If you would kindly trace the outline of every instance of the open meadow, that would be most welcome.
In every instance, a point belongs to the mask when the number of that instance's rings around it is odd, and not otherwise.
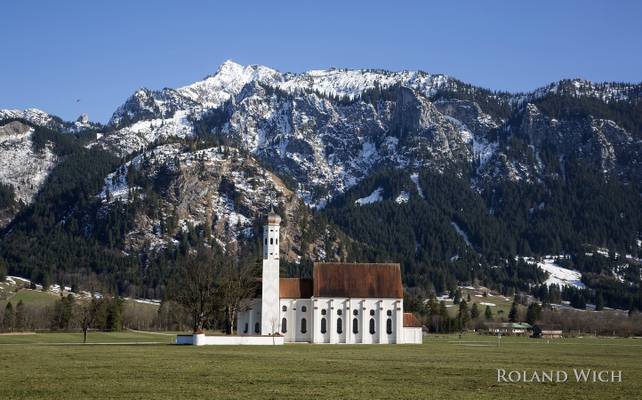
[[[227,347],[209,346],[199,347],[168,345],[174,337],[163,334],[124,332],[120,333],[90,333],[89,340],[92,344],[82,345],[80,333],[50,333],[0,337],[0,399],[271,399],[333,398],[338,399],[484,399],[507,398],[532,399],[636,399],[642,392],[642,340],[589,338],[546,340],[522,338],[502,338],[498,347],[497,338],[466,334],[460,339],[455,335],[425,337],[424,345],[327,345],[293,344],[280,347]],[[569,383],[497,383],[497,368],[509,370],[565,370],[569,372]],[[570,376],[573,368],[622,370],[622,383],[576,383]]]

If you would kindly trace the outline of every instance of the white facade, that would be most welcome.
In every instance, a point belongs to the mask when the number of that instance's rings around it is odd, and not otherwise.
[[[207,336],[203,334],[195,334],[191,335],[177,335],[176,344],[183,345],[194,345],[198,346],[207,345],[284,345],[284,338],[280,336]]]
[[[239,313],[237,321],[237,333],[242,336],[271,335],[275,333],[283,336],[285,342],[373,344],[422,343],[422,331],[420,327],[404,327],[403,298],[355,298],[339,297],[281,298],[279,284],[279,226],[280,218],[271,213],[263,232],[263,269],[261,297],[247,301],[247,310]]]
[[[271,335],[279,332],[279,278],[279,230],[280,216],[271,213],[268,219],[268,223],[264,226],[263,237],[262,286],[260,325],[260,335]]]

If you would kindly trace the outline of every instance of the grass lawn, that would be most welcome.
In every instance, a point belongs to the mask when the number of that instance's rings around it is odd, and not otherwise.
[[[499,399],[638,399],[642,390],[642,339],[567,339],[550,341],[521,338],[503,338],[499,348],[496,338],[467,335],[460,341],[456,336],[428,337],[423,345],[288,345],[277,347],[243,346],[229,347],[209,346],[201,347],[166,345],[70,345],[46,343],[78,342],[79,334],[42,334],[29,336],[0,336],[0,399],[313,399]],[[567,370],[571,375],[573,367],[622,370],[622,383],[579,383],[551,384],[523,383],[517,384],[497,383],[496,368],[528,370]],[[91,334],[89,339],[97,343],[167,341],[167,336],[131,333]]]

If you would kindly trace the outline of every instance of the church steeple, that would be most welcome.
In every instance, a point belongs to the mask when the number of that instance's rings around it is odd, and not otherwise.
[[[261,319],[261,335],[269,335],[279,331],[279,303],[280,299],[279,292],[279,272],[280,268],[279,263],[279,232],[281,217],[271,208],[263,229],[263,255],[262,278]]]

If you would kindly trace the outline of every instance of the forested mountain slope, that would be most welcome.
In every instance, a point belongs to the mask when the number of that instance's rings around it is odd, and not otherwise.
[[[479,88],[447,76],[415,71],[352,70],[332,69],[292,74],[261,66],[243,66],[227,61],[212,75],[187,87],[159,90],[139,89],[116,110],[107,126],[86,121],[66,122],[38,110],[0,110],[0,147],[3,157],[0,179],[0,221],[5,226],[0,244],[0,254],[9,271],[41,282],[80,283],[94,273],[118,292],[145,297],[162,297],[165,279],[175,264],[192,247],[204,244],[221,248],[225,256],[248,262],[257,256],[261,217],[273,205],[284,217],[284,273],[307,275],[313,260],[401,261],[406,285],[427,291],[448,289],[456,283],[480,282],[503,291],[530,290],[546,281],[546,275],[534,265],[521,261],[519,257],[570,254],[569,266],[582,272],[588,288],[582,295],[592,301],[598,287],[616,307],[640,306],[640,239],[642,228],[642,108],[641,85],[564,80],[527,93],[512,94]],[[607,257],[595,252],[607,248]]]

